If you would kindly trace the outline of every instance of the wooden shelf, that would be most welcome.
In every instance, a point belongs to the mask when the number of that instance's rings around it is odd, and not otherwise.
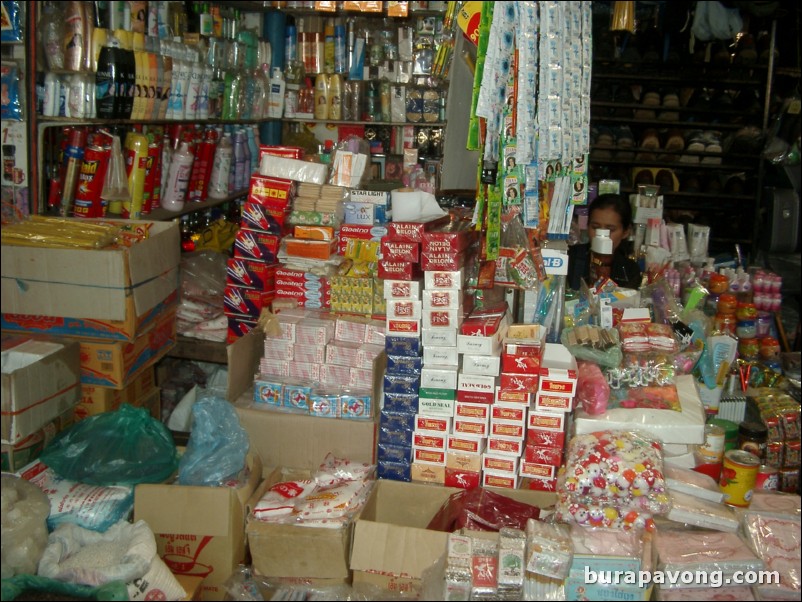
[[[392,122],[376,121],[354,120],[334,120],[324,119],[283,117],[283,122],[300,123],[323,123],[335,125],[353,125],[376,126],[388,126],[395,127],[404,126],[427,127],[445,127],[445,123],[440,121],[436,122]]]
[[[162,208],[158,208],[149,214],[143,214],[140,219],[144,220],[159,221],[167,221],[178,218],[181,216],[200,211],[234,201],[247,195],[249,189],[245,189],[236,192],[221,199],[210,199],[200,202],[186,202],[183,209],[178,212],[170,211]],[[105,217],[115,219],[122,219],[120,215],[110,214]]]
[[[672,121],[655,119],[651,120],[618,117],[613,116],[591,115],[591,124],[602,123],[614,123],[616,124],[653,126],[657,128],[678,128],[705,130],[738,130],[744,127],[745,123],[734,123],[693,122],[679,121],[681,120]],[[674,112],[676,109],[665,109],[657,107],[656,111]],[[641,105],[636,105],[641,109],[652,109]]]
[[[626,149],[611,149],[612,152],[631,152],[635,154],[635,158],[626,160],[618,159],[600,159],[591,153],[589,161],[595,164],[623,165],[635,168],[651,167],[664,168],[674,170],[706,170],[739,171],[752,170],[753,168],[746,164],[727,164],[723,163],[717,164],[691,163],[686,163],[679,161],[672,162],[655,160],[643,160],[637,159],[638,152],[648,153],[651,151],[639,151],[635,149],[630,150]],[[721,157],[721,155],[711,154],[703,156],[712,157]],[[674,154],[683,154],[679,152]]]
[[[189,119],[146,119],[142,120],[122,119],[83,118],[63,117],[52,117],[37,115],[37,122],[41,125],[72,125],[76,126],[85,125],[166,125],[179,123],[184,124],[225,125],[254,124],[282,120],[274,118],[225,120],[221,119],[201,119],[197,118]]]

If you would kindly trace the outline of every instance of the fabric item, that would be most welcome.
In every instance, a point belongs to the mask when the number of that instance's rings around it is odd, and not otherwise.
[[[693,34],[699,41],[724,40],[733,39],[737,33],[743,29],[743,22],[738,9],[725,7],[721,2],[707,1],[708,2],[697,2],[692,29]]]
[[[627,253],[622,247],[627,246],[622,244],[613,254],[611,277],[619,287],[636,289],[640,288],[642,277],[640,268],[637,262],[629,258]],[[580,282],[583,277],[589,283],[590,265],[589,259],[590,244],[581,244],[569,247],[568,286],[574,290],[580,290]]]

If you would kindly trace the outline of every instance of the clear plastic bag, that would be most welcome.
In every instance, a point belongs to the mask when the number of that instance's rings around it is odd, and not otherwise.
[[[152,418],[147,410],[123,404],[119,410],[100,414],[90,417],[61,432],[45,449],[41,457],[42,462],[54,470],[58,475],[78,482],[99,485],[133,485],[141,483],[157,483],[166,480],[177,468],[177,451],[169,430],[159,421]]]
[[[247,434],[241,425],[234,407],[225,399],[207,391],[201,397],[192,407],[193,427],[186,451],[180,461],[178,482],[183,485],[220,486],[231,479],[235,479],[245,466],[249,442]]]
[[[615,368],[620,365],[623,357],[620,347],[618,331],[615,329],[583,325],[572,328],[564,329],[560,337],[561,341],[578,360],[583,360],[595,363],[602,367],[609,368]]]
[[[47,544],[48,534],[46,520],[50,511],[50,504],[44,493],[34,485],[14,475],[2,474],[2,580],[21,573],[35,573],[40,558]]]

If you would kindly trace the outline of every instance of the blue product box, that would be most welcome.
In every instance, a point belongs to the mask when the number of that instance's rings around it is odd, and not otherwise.
[[[383,443],[379,443],[378,448],[378,462],[386,461],[385,462],[403,463],[407,464],[411,463],[412,457],[412,447],[398,446]]]
[[[421,339],[416,337],[407,337],[387,335],[385,339],[385,350],[388,355],[402,355],[414,357],[418,357],[422,355],[422,346]]]
[[[382,479],[411,482],[411,465],[400,463],[378,461],[377,470],[377,478]]]
[[[340,417],[344,419],[359,420],[370,420],[373,416],[373,406],[371,393],[368,392],[364,393],[351,392],[349,393],[340,395]]]
[[[309,412],[309,398],[312,393],[312,386],[307,385],[285,384],[283,388],[282,399],[282,404],[284,408]]]
[[[404,430],[414,431],[415,427],[415,414],[389,412],[386,409],[381,412],[380,424],[382,428],[386,428],[393,431]]]
[[[402,447],[409,447],[413,444],[414,430],[392,429],[384,427],[380,427],[378,441],[381,443]]]
[[[402,355],[388,354],[386,372],[388,374],[403,374],[419,376],[423,366],[423,361],[422,357],[415,357]]]
[[[384,391],[392,393],[417,393],[420,385],[420,376],[410,375],[385,374],[384,381]]]
[[[311,415],[320,417],[337,418],[341,418],[340,409],[341,409],[339,396],[335,394],[318,394],[316,393],[309,396],[308,405],[309,403],[309,411]]]
[[[419,401],[419,395],[415,393],[384,393],[384,410],[391,412],[414,414],[418,413]]]
[[[254,402],[257,404],[265,404],[280,407],[282,406],[282,397],[283,383],[271,380],[256,379],[254,382]]]

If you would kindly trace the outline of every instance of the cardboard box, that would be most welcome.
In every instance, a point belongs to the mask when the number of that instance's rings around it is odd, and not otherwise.
[[[132,341],[159,318],[159,314],[177,302],[178,270],[180,259],[180,234],[177,222],[140,222],[125,220],[125,224],[150,224],[150,237],[130,247],[96,250],[3,246],[0,261],[3,277],[0,289],[3,301],[3,330],[32,330],[45,333],[104,338]]]
[[[560,344],[552,344],[546,343],[541,363],[541,373],[540,390],[545,394],[573,397],[576,393],[577,379],[577,367],[576,360],[567,348]]]
[[[377,482],[360,516],[356,521],[350,561],[354,583],[368,583],[396,591],[412,590],[419,591],[424,570],[434,564],[447,550],[448,533],[425,529],[447,498],[462,489],[415,483],[382,480]],[[553,494],[523,490],[496,490],[499,494],[543,508],[553,505],[556,498]]]
[[[100,385],[120,389],[126,387],[135,378],[167,354],[177,342],[175,309],[163,316],[148,330],[132,342],[90,340],[80,339],[81,384]]]
[[[75,420],[73,410],[69,410],[27,437],[12,445],[3,443],[1,447],[1,469],[5,472],[16,472],[38,459],[44,449],[57,434],[73,424]]]
[[[79,405],[75,408],[76,418],[80,419],[119,408],[124,403],[135,405],[136,401],[149,394],[156,387],[155,367],[149,366],[124,389],[118,389],[95,385],[82,385]]]
[[[2,342],[2,428],[1,439],[3,443],[15,445],[67,411],[71,411],[80,399],[80,379],[81,371],[78,343],[50,340],[35,340],[17,336],[4,338]]]
[[[249,475],[248,481],[238,488],[220,487],[184,486],[173,484],[142,484],[136,486],[134,500],[134,520],[145,520],[155,534],[159,554],[173,573],[205,577],[201,598],[208,600],[222,600],[225,593],[222,585],[245,559],[246,552],[245,523],[246,502],[256,488],[262,474],[261,462],[256,454],[249,454],[247,460]]]

